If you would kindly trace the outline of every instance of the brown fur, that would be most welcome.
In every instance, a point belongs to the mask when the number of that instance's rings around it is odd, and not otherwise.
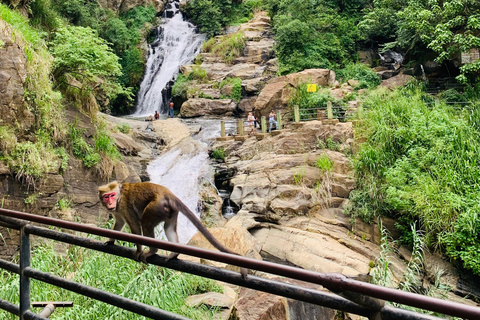
[[[164,227],[166,235],[169,241],[178,243],[177,222],[178,212],[182,212],[197,228],[207,239],[214,246],[221,251],[236,254],[220,243],[215,238],[187,206],[166,187],[156,184],[148,182],[119,184],[115,181],[109,184],[101,186],[98,189],[100,202],[108,209],[113,212],[115,223],[113,229],[118,231],[122,230],[125,222],[129,225],[132,233],[155,238],[154,230],[156,226],[162,222],[165,222]],[[135,256],[136,260],[141,260],[145,262],[148,257],[156,253],[158,249],[150,247],[147,253],[143,252],[142,245],[137,244],[137,250]],[[114,206],[109,208],[102,195],[115,192],[117,197]],[[179,253],[172,253],[168,259],[176,258]],[[108,239],[107,244],[113,244],[116,239]],[[242,268],[242,275],[246,277],[247,271]]]

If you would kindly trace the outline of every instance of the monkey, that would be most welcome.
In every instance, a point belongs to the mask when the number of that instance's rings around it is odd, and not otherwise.
[[[131,183],[120,183],[114,181],[108,184],[98,187],[98,192],[100,201],[107,210],[113,213],[115,220],[113,230],[120,231],[124,228],[125,222],[129,225],[131,232],[138,235],[142,235],[154,238],[154,231],[156,226],[164,221],[164,228],[167,239],[172,242],[179,243],[177,229],[177,222],[178,212],[182,212],[206,238],[212,245],[221,251],[228,253],[236,254],[221,244],[208,230],[188,207],[166,187],[161,185],[149,182]],[[147,258],[153,255],[157,252],[157,248],[150,247],[148,252],[143,252],[142,244],[137,244],[137,249],[134,256],[135,260],[146,262]],[[167,261],[177,258],[179,254],[173,252],[167,257]],[[246,268],[241,268],[242,277],[245,278],[247,274]],[[111,238],[105,244],[114,244],[115,239]]]

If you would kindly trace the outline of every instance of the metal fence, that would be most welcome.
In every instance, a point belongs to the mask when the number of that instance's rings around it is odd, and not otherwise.
[[[390,301],[426,310],[466,319],[480,319],[480,308],[411,293],[350,279],[340,274],[324,274],[307,270],[239,256],[160,240],[41,216],[10,210],[0,209],[0,225],[21,231],[20,257],[19,265],[0,259],[0,267],[9,271],[20,275],[20,306],[15,305],[0,298],[0,308],[18,316],[22,319],[47,319],[30,311],[30,279],[34,279],[69,290],[152,319],[188,319],[182,316],[101,290],[65,279],[30,267],[30,236],[33,235],[127,258],[133,259],[135,249],[113,245],[107,245],[103,242],[91,239],[32,225],[28,222],[34,222],[109,238],[131,242],[188,255],[226,263],[323,286],[334,293],[331,293],[251,275],[244,278],[237,272],[177,259],[167,261],[167,257],[156,254],[148,259],[148,263],[281,296],[374,319],[411,320],[430,320],[439,318],[385,305],[383,301]]]

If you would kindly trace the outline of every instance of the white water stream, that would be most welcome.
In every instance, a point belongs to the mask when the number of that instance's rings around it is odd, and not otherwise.
[[[201,183],[205,181],[213,184],[214,169],[209,165],[208,146],[214,138],[220,135],[220,126],[218,120],[190,120],[186,124],[200,132],[194,136],[185,139],[166,153],[158,157],[147,166],[147,172],[150,178],[150,181],[167,187],[198,216],[200,215],[201,205],[201,200],[199,196]],[[183,214],[179,214],[177,229],[180,243],[184,244],[188,242],[197,230],[187,219]],[[164,237],[163,231],[159,230],[158,237]]]
[[[168,97],[164,89],[171,80],[175,80],[178,74],[180,66],[191,63],[203,44],[205,35],[196,33],[194,25],[184,20],[182,13],[178,10],[179,0],[170,0],[161,23],[157,28],[158,37],[149,46],[149,55],[146,66],[145,74],[139,89],[136,111],[133,116],[143,117],[153,115],[156,109],[162,114],[167,114]]]

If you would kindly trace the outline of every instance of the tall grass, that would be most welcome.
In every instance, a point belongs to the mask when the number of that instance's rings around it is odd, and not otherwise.
[[[365,119],[356,133],[365,140],[354,160],[358,189],[352,192],[349,213],[370,220],[379,215],[393,216],[399,219],[405,232],[403,240],[409,240],[412,246],[412,234],[408,227],[413,221],[418,220],[420,229],[426,231],[426,243],[436,249],[444,249],[445,241],[453,241],[458,216],[473,215],[469,208],[476,207],[480,200],[480,146],[478,120],[480,115],[475,110],[459,112],[442,102],[437,107],[424,102],[429,100],[425,94],[416,88],[411,87],[393,92],[382,90],[375,91],[366,102],[368,109]],[[464,248],[458,244],[453,251],[463,252]],[[475,241],[476,250],[480,250],[480,241]],[[464,257],[449,252],[450,257]],[[464,266],[471,269],[470,264],[463,260]],[[475,263],[480,265],[480,257],[476,257]],[[476,231],[475,237],[480,238],[479,230]]]
[[[53,242],[36,248],[32,255],[32,267],[67,279],[103,290],[194,319],[212,319],[216,310],[204,307],[194,308],[185,305],[185,299],[190,295],[212,291],[221,291],[220,287],[211,280],[162,268],[152,265],[144,265],[131,260],[73,246],[69,247],[63,254],[59,254]],[[73,301],[75,305],[71,308],[57,308],[51,318],[59,320],[72,320],[79,319],[83,320],[114,319],[130,320],[147,319],[130,312],[36,280],[31,280],[31,301]],[[0,296],[4,299],[18,305],[19,283],[18,276],[0,269],[0,280],[3,284],[0,288]],[[19,318],[0,310],[0,319],[15,319]],[[39,313],[41,310],[32,310]]]

